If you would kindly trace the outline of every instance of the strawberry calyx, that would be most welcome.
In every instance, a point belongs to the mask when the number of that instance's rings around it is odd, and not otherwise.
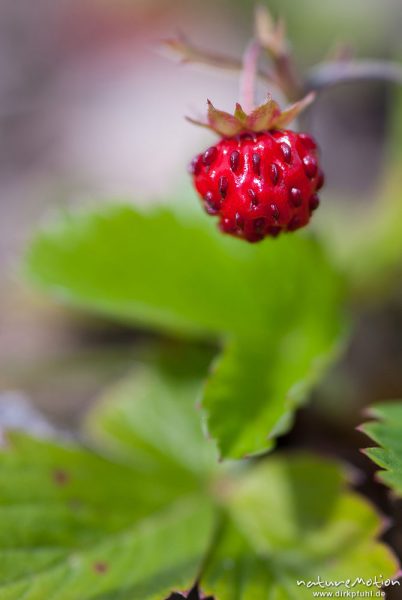
[[[266,101],[247,114],[239,103],[236,104],[233,114],[217,109],[209,99],[208,102],[207,120],[203,121],[188,117],[187,120],[196,125],[208,128],[222,137],[234,137],[240,134],[250,132],[259,133],[265,131],[284,129],[304,110],[315,100],[315,93],[311,92],[302,99],[289,106],[282,111],[279,105],[269,93]]]

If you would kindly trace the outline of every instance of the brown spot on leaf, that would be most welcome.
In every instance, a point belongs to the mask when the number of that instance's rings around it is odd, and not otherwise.
[[[108,569],[108,565],[106,562],[102,561],[98,561],[93,564],[93,569],[96,573],[101,574],[102,574],[106,573]]]
[[[68,473],[64,469],[60,469],[58,468],[53,470],[52,475],[52,479],[55,484],[56,485],[62,487],[68,484],[70,480],[70,477]]]

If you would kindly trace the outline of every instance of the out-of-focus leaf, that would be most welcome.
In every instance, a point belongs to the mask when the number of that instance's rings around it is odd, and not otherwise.
[[[0,599],[29,599],[57,597],[61,600],[81,600],[111,597],[161,600],[177,587],[185,589],[193,584],[212,533],[213,519],[210,501],[206,492],[216,461],[213,445],[204,440],[191,396],[200,381],[181,377],[164,370],[162,375],[144,368],[135,377],[117,387],[91,416],[89,429],[97,436],[98,452],[90,451],[73,444],[63,445],[35,440],[15,434],[10,437],[8,446],[0,455]],[[183,444],[189,446],[183,453]]]
[[[340,205],[334,206],[323,223],[324,228],[328,224],[329,235],[332,239],[332,248],[337,261],[341,264],[348,276],[353,293],[365,299],[380,296],[389,293],[389,289],[394,287],[402,270],[402,180],[400,164],[398,163],[389,168],[386,182],[381,188],[379,198],[370,206],[362,208],[361,204],[350,206],[345,211],[345,206]]]
[[[380,521],[373,508],[355,493],[345,491],[345,478],[339,467],[321,459],[301,455],[292,457],[270,458],[240,480],[230,489],[226,498],[230,524],[207,574],[208,588],[220,600],[230,600],[235,597],[245,600],[264,600],[268,597],[283,600],[310,599],[314,590],[321,589],[317,586],[308,588],[297,581],[312,581],[345,582],[348,578],[352,584],[359,577],[365,580],[391,577],[397,573],[397,563],[386,546],[374,540],[380,530]],[[377,590],[360,582],[349,589],[355,591]],[[347,584],[325,588],[334,592],[347,589]]]
[[[370,414],[377,419],[364,424],[360,429],[379,445],[379,447],[369,449],[365,451],[370,458],[383,469],[377,474],[380,480],[400,495],[402,495],[402,402],[392,402],[388,403],[382,403],[370,409]]]
[[[281,431],[295,405],[295,390],[305,389],[316,360],[334,345],[340,333],[342,285],[340,275],[332,269],[320,245],[308,236],[293,234],[257,245],[249,245],[219,234],[210,221],[175,215],[164,208],[142,213],[129,206],[114,206],[70,216],[38,236],[31,249],[28,259],[29,272],[41,285],[63,299],[122,320],[187,336],[229,340],[227,348],[208,384],[205,403],[208,413],[208,422],[224,456],[240,456],[260,451],[269,446],[276,433]]]
[[[276,590],[282,600],[292,600],[299,592],[295,578],[363,576],[392,575],[395,569],[391,554],[375,540],[380,522],[372,508],[355,495],[344,491],[344,480],[338,468],[319,459],[285,457],[269,459],[256,465],[249,461],[249,470],[217,462],[213,444],[203,438],[192,397],[199,380],[165,364],[160,370],[139,369],[134,376],[112,390],[90,416],[88,428],[92,449],[11,435],[7,446],[0,454],[0,600],[39,600],[55,597],[62,600],[164,600],[174,591],[188,591],[202,572],[201,589],[219,600],[264,598],[268,589]]]
[[[27,262],[29,272],[35,281],[64,300],[146,327],[160,328],[176,333],[185,333],[194,336],[217,336],[228,333],[241,337],[268,335],[271,327],[278,317],[292,319],[315,298],[315,311],[321,312],[321,301],[339,299],[339,277],[331,268],[319,244],[307,236],[293,234],[257,245],[250,245],[220,234],[209,221],[178,217],[162,207],[148,212],[140,212],[132,207],[115,205],[68,216],[40,234],[31,247]]]
[[[88,421],[88,429],[92,438],[104,449],[110,447],[111,452],[125,462],[129,462],[158,480],[158,486],[166,478],[168,486],[172,478],[172,469],[175,473],[172,483],[175,487],[192,484],[199,479],[207,477],[214,468],[217,458],[214,442],[206,443],[195,406],[195,400],[201,393],[201,377],[190,376],[163,365],[159,367],[162,371],[162,376],[156,377],[154,371],[147,368],[137,372],[134,382],[130,379],[113,388],[110,395],[106,395],[100,409],[93,411]]]
[[[183,221],[165,209],[158,209],[148,213],[142,213],[129,206],[110,206],[91,212],[84,212],[66,217],[56,225],[39,235],[31,248],[28,260],[28,269],[35,280],[64,300],[145,327],[161,328],[170,332],[203,336],[219,335],[223,331],[243,331],[247,328],[241,317],[243,309],[254,307],[250,325],[254,330],[261,321],[261,313],[257,314],[253,297],[255,290],[253,256],[249,249],[229,241],[223,242],[213,230],[196,221]]]

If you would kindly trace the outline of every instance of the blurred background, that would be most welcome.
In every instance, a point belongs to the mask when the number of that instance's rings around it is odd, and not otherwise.
[[[25,284],[20,272],[21,256],[27,240],[48,215],[60,209],[114,198],[136,202],[171,201],[177,198],[190,205],[197,204],[186,174],[186,165],[192,155],[210,142],[209,134],[186,123],[184,114],[197,115],[204,109],[207,96],[221,107],[229,109],[237,99],[237,77],[180,65],[162,55],[158,41],[183,32],[198,46],[239,57],[252,32],[253,1],[245,0],[69,0],[2,0],[0,7],[0,245],[0,422],[12,424],[24,418],[40,427],[47,427],[27,405],[30,401],[61,427],[74,427],[81,414],[103,386],[125,372],[136,358],[146,336],[60,307]],[[396,88],[389,83],[363,82],[338,86],[321,94],[309,117],[311,129],[320,142],[327,184],[322,200],[328,208],[316,222],[319,228],[336,208],[347,217],[353,204],[364,215],[381,196],[388,173],[392,146],[393,171],[402,171],[402,151],[395,151],[395,139],[391,136],[397,104]],[[355,333],[344,358],[319,391],[320,405],[301,412],[295,429],[285,444],[313,444],[340,453],[360,466],[355,448],[366,443],[352,429],[361,419],[361,407],[383,398],[402,397],[402,287],[397,281],[377,303],[363,298]],[[268,5],[274,14],[284,16],[301,69],[318,63],[342,41],[351,46],[358,57],[402,59],[402,9],[400,0],[303,0],[271,0]],[[335,244],[342,248],[342,228],[338,228]],[[321,420],[321,438],[310,414]],[[369,492],[384,505],[380,491]],[[352,226],[358,229],[359,217]]]

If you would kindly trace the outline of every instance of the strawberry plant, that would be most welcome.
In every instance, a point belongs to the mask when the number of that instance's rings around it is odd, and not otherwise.
[[[242,71],[241,99],[233,114],[218,110],[209,100],[207,120],[192,119],[220,136],[191,161],[190,176],[207,214],[219,218],[219,228],[200,210],[188,210],[185,205],[197,197],[146,209],[113,203],[65,214],[39,232],[28,249],[25,270],[31,281],[63,303],[154,335],[130,374],[104,393],[83,421],[78,438],[56,436],[40,439],[21,432],[9,432],[0,460],[2,526],[0,537],[0,599],[121,600],[287,600],[312,598],[317,590],[376,597],[398,586],[398,560],[394,551],[382,538],[385,520],[363,494],[354,490],[350,470],[336,458],[320,455],[303,440],[285,449],[298,412],[313,395],[320,396],[358,321],[357,300],[369,291],[371,298],[379,294],[378,280],[392,282],[400,264],[399,207],[393,202],[377,207],[368,218],[363,241],[338,222],[344,236],[340,247],[322,225],[313,230],[308,226],[324,182],[318,145],[311,134],[290,124],[313,103],[317,92],[333,83],[366,77],[402,81],[402,69],[395,64],[341,59],[320,65],[302,76],[297,72],[282,22],[275,22],[264,8],[257,9],[255,38],[247,48],[243,62],[203,52],[181,37],[164,44],[186,61]],[[399,403],[379,405],[374,412],[378,420],[362,427],[381,447],[369,451],[369,456],[383,468],[382,480],[399,494],[402,488],[402,418]],[[254,88],[258,77],[291,103],[284,111],[271,96],[255,107]],[[398,169],[386,178],[389,186],[400,191]],[[270,64],[260,67],[261,53]],[[395,137],[402,134],[396,120]]]

